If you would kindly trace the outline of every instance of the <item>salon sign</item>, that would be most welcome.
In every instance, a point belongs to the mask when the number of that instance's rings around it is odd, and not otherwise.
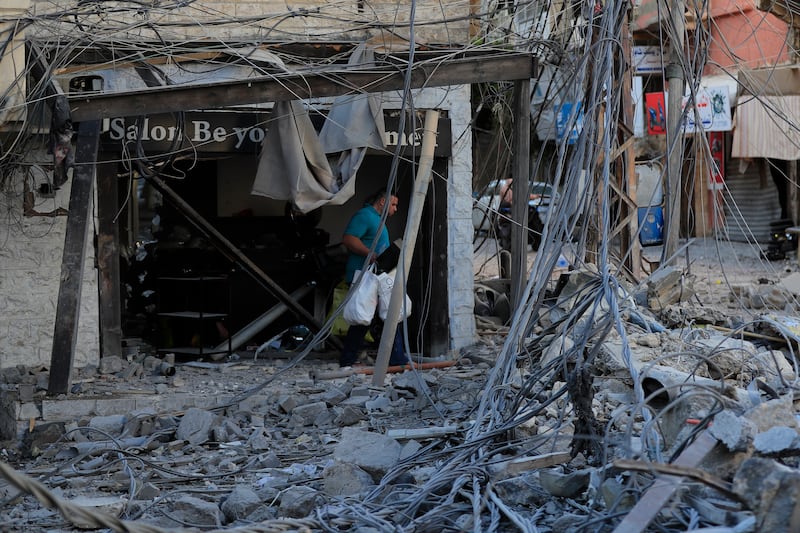
[[[101,142],[103,150],[114,151],[134,151],[138,145],[147,154],[176,151],[258,153],[264,139],[269,122],[269,113],[190,112],[182,114],[162,114],[136,118],[132,117],[104,119],[102,123]],[[405,132],[398,132],[399,118],[386,113],[384,139],[390,154],[399,143],[402,153],[406,155],[420,150],[422,138],[422,122],[418,123],[416,132],[407,125]],[[435,156],[448,156],[451,152],[450,119],[440,119]],[[324,116],[312,121],[317,129],[321,128]]]

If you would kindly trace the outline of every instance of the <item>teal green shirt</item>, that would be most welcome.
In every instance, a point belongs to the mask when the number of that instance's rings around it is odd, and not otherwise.
[[[371,205],[366,205],[355,213],[349,222],[343,234],[353,236],[361,240],[367,248],[371,248],[376,236],[380,224],[381,214]],[[350,252],[346,266],[345,279],[347,283],[352,283],[355,271],[363,268],[365,257]],[[390,243],[388,231],[384,225],[378,238],[378,242],[375,248],[376,257],[389,247]]]

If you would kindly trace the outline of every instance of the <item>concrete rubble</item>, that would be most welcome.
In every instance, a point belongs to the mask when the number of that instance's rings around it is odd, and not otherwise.
[[[627,317],[625,336],[612,329],[600,337],[579,338],[602,323],[603,315],[583,318],[572,330],[559,330],[559,316],[581,302],[581,290],[597,274],[590,269],[569,274],[528,339],[501,394],[508,401],[503,431],[476,433],[482,420],[478,406],[485,399],[505,338],[491,325],[477,345],[453,355],[453,366],[389,374],[384,387],[372,386],[371,375],[355,372],[342,376],[333,361],[312,354],[295,364],[267,354],[215,362],[179,361],[166,373],[157,357],[109,358],[98,368],[76,369],[71,395],[47,397],[47,368],[9,368],[1,371],[3,459],[13,470],[0,485],[4,531],[49,531],[97,527],[89,515],[72,516],[50,506],[24,479],[35,479],[55,498],[105,516],[166,531],[182,528],[242,529],[257,524],[269,531],[341,529],[380,530],[404,522],[412,530],[464,530],[476,528],[471,488],[485,482],[485,496],[504,510],[497,524],[482,524],[488,530],[517,530],[522,522],[543,531],[612,530],[616,524],[637,523],[635,530],[797,531],[796,489],[800,483],[800,426],[795,395],[797,372],[790,317],[800,315],[793,303],[780,308],[781,313],[744,321],[741,307],[727,305],[731,297],[751,299],[756,292],[732,288],[722,297],[686,272],[671,269],[630,290],[622,313]],[[679,294],[691,294],[690,300],[723,311],[726,319],[670,325],[672,306],[687,304]],[[575,368],[588,364],[592,373],[576,384]]]

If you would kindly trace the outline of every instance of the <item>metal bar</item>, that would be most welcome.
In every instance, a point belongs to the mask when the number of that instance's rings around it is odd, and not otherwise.
[[[258,333],[273,322],[289,309],[283,302],[279,302],[263,314],[252,321],[215,348],[214,352],[221,352],[227,348],[232,351],[240,347]],[[293,299],[298,300],[306,295],[315,288],[315,284],[309,284],[301,287],[290,294]]]

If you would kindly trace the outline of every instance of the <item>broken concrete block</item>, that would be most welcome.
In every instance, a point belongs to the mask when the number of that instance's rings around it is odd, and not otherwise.
[[[291,413],[293,417],[297,417],[302,420],[302,425],[312,425],[322,415],[328,413],[328,405],[323,401],[322,401],[312,403],[298,406],[293,409]]]
[[[759,432],[764,432],[775,426],[784,426],[796,429],[800,427],[795,417],[793,402],[791,395],[787,395],[780,398],[761,403],[746,412],[744,416],[753,422]]]
[[[345,405],[333,420],[335,424],[341,427],[354,425],[360,421],[366,419],[366,415],[362,410],[350,405]]]
[[[109,436],[113,437],[121,435],[127,419],[126,415],[110,415],[106,416],[96,416],[91,418],[88,425],[90,428],[95,429],[99,432],[105,433],[105,436],[99,433],[89,432],[89,438],[92,440],[103,440],[108,439]]]
[[[732,411],[726,409],[717,414],[714,419],[714,423],[710,426],[709,431],[712,436],[721,442],[727,447],[729,451],[745,451],[752,441],[756,431],[755,425],[749,420],[736,414]]]
[[[756,434],[753,443],[756,452],[765,455],[779,455],[797,451],[800,438],[796,429],[784,426],[775,426],[764,432]]]
[[[793,272],[788,276],[780,280],[779,285],[790,293],[796,295],[800,295],[800,272]]]
[[[590,480],[591,470],[587,469],[577,470],[566,474],[557,470],[549,469],[544,469],[539,471],[539,480],[542,487],[554,496],[572,498],[582,493],[588,486]]]
[[[335,460],[346,463],[353,463],[371,474],[374,479],[378,479],[392,467],[396,464],[400,457],[402,447],[397,441],[378,433],[346,427],[342,431],[341,439],[334,450],[333,456]]]
[[[754,357],[747,361],[745,366],[745,370],[749,375],[744,378],[750,378],[748,382],[757,377],[763,377],[768,384],[774,387],[780,387],[786,382],[794,381],[795,375],[794,368],[782,351],[776,350],[770,350],[757,353]]]
[[[184,496],[174,501],[172,514],[184,523],[189,523],[195,526],[208,526],[221,527],[221,513],[219,508],[216,504],[197,498],[189,496]]]
[[[264,427],[254,428],[247,440],[247,446],[254,451],[265,451],[270,449],[272,445],[272,441],[270,437],[266,432]]]
[[[176,437],[180,440],[188,441],[191,444],[195,445],[202,444],[208,441],[210,437],[212,428],[217,418],[213,413],[197,408],[190,408],[185,413],[181,420],[176,433]]]
[[[282,493],[279,509],[280,515],[292,518],[300,518],[308,516],[316,506],[317,502],[320,497],[317,491],[310,487],[302,485],[296,485],[289,488]]]
[[[352,463],[335,462],[323,470],[323,491],[330,496],[350,496],[364,493],[371,489],[375,485],[370,474]]]
[[[756,514],[757,522],[755,531],[767,531],[771,533],[792,532],[796,516],[800,513],[800,501],[796,496],[800,491],[800,472],[769,459],[754,457],[744,461],[733,478],[733,490],[748,507]]]
[[[497,494],[506,504],[534,508],[541,506],[550,498],[549,494],[536,482],[536,473],[526,473],[521,476],[505,479],[496,483],[493,488]]]
[[[100,374],[114,374],[123,370],[123,369],[127,363],[119,356],[107,356],[101,358],[100,365],[98,370]]]
[[[278,405],[283,412],[289,414],[297,407],[298,403],[297,399],[293,396],[284,396],[278,399]]]
[[[134,499],[139,500],[152,500],[156,498],[160,495],[160,489],[151,483],[145,483],[137,489],[135,494]]]
[[[255,491],[248,487],[239,485],[237,486],[225,497],[220,506],[222,512],[228,522],[246,518],[262,503]]]
[[[715,379],[729,378],[739,375],[745,366],[746,362],[752,359],[758,351],[751,342],[719,335],[704,339],[697,339],[694,343],[710,352],[706,355],[709,361],[707,365],[709,376]]]

